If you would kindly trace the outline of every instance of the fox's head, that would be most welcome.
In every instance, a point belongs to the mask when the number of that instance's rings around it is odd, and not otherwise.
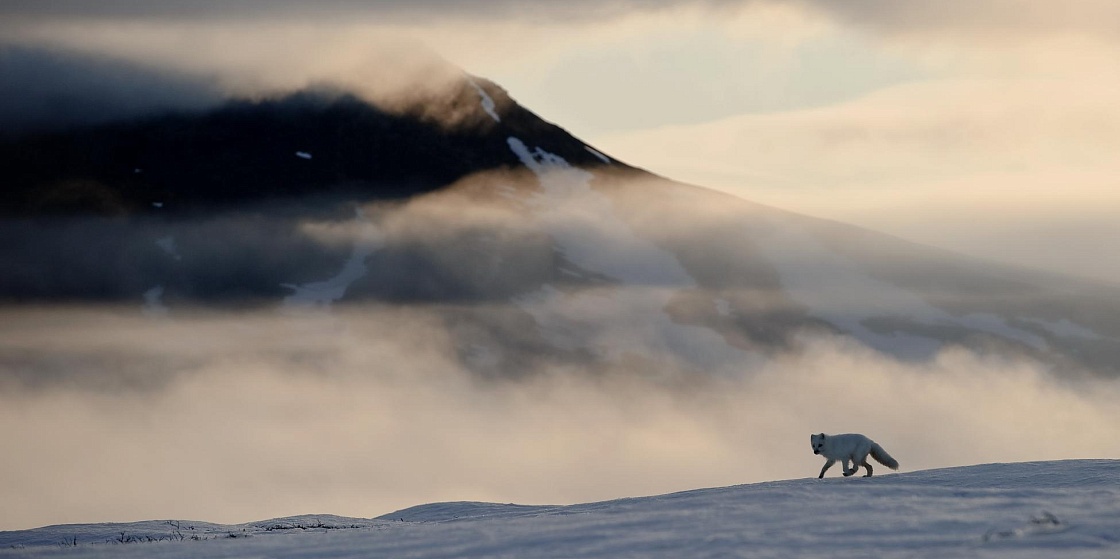
[[[822,453],[821,452],[825,443],[826,435],[823,433],[811,435],[811,445],[813,449],[814,454],[818,455]]]

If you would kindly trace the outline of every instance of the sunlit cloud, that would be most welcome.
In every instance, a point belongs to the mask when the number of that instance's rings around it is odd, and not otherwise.
[[[965,41],[988,42],[1015,41],[1025,36],[1032,37],[1079,34],[1093,34],[1113,40],[1120,38],[1120,7],[1107,0],[1076,0],[1062,4],[1039,0],[982,0],[970,2],[933,4],[916,0],[897,1],[885,0],[863,0],[851,2],[831,2],[827,0],[797,0],[799,4],[808,5],[848,25],[860,27],[894,37],[915,36],[926,40],[939,37]]]
[[[781,243],[787,216],[716,193],[649,182],[570,191],[558,208],[532,206],[539,192],[524,173],[493,173],[468,178],[456,188],[398,203],[365,205],[360,215],[269,220],[233,215],[151,227],[141,238],[173,235],[184,266],[193,255],[208,254],[207,267],[227,278],[255,276],[258,268],[315,279],[338,268],[351,246],[377,231],[379,250],[364,261],[378,277],[352,286],[349,297],[427,289],[447,297],[400,303],[365,301],[306,308],[276,302],[239,310],[205,309],[169,300],[167,312],[153,316],[142,313],[141,280],[116,278],[136,289],[132,304],[12,306],[0,311],[0,435],[0,446],[15,450],[0,466],[7,499],[0,527],[19,528],[51,523],[173,518],[242,522],[311,511],[367,517],[426,502],[460,500],[532,503],[568,503],[815,475],[820,465],[806,444],[808,433],[856,431],[870,434],[902,462],[904,471],[974,463],[1116,455],[1117,380],[1106,375],[1076,375],[1030,356],[1046,329],[1003,324],[999,332],[1019,332],[997,351],[974,351],[952,343],[922,359],[901,359],[807,324],[802,307],[832,293],[825,316],[941,312],[920,297],[851,272],[806,244]],[[553,274],[554,245],[538,230],[541,213],[560,212],[567,221],[618,219],[626,228],[601,227],[597,250],[669,250],[690,274],[647,285]],[[774,317],[760,337],[724,327],[737,314]],[[781,285],[783,266],[804,267],[824,292],[804,298],[814,284]],[[1096,322],[1066,321],[1081,336],[1111,335],[1107,316]],[[99,266],[70,264],[68,274],[79,282]],[[86,223],[85,239],[109,233]],[[280,270],[271,255],[283,250],[286,267]],[[618,211],[613,216],[595,212],[606,204]]]
[[[1100,248],[1120,237],[1117,209],[1120,205],[1114,178],[1120,170],[1113,155],[1120,146],[1120,115],[1112,101],[1120,83],[1103,78],[1092,82],[1033,79],[938,81],[897,86],[834,106],[772,114],[744,115],[693,126],[663,127],[601,138],[601,144],[626,161],[659,161],[650,170],[685,181],[724,189],[750,199],[827,218],[856,223],[964,252],[1117,281],[1120,272]],[[1098,230],[1084,237],[1090,251],[1077,256],[1046,241],[1050,225],[1064,223]],[[1003,243],[986,244],[1017,235],[1032,239],[1010,259]]]
[[[19,344],[27,351],[49,351],[52,340],[63,339],[112,358],[115,366],[137,375],[152,374],[146,354],[196,356],[158,386],[85,387],[65,382],[36,388],[8,385],[0,396],[4,448],[16,449],[0,467],[6,486],[5,529],[49,523],[174,518],[240,522],[314,511],[368,517],[428,501],[467,500],[530,503],[572,503],[709,486],[814,476],[819,466],[807,443],[809,433],[848,431],[869,433],[901,461],[904,470],[985,462],[1110,456],[1120,452],[1111,431],[1120,419],[1114,403],[1120,389],[1112,380],[1061,384],[1028,360],[982,358],[961,350],[947,350],[927,364],[903,364],[842,340],[811,339],[803,349],[733,378],[692,375],[656,358],[657,348],[631,345],[661,367],[657,375],[620,365],[593,375],[542,367],[521,380],[481,381],[457,362],[454,337],[435,310],[366,306],[328,315],[206,314],[156,322],[106,309],[84,311],[84,319],[47,329],[72,312],[57,309],[25,312],[20,318],[44,327],[25,328]]]

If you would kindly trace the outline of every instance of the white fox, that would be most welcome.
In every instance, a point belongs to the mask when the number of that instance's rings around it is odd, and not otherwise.
[[[855,474],[860,466],[866,467],[866,477],[871,477],[873,473],[872,467],[867,460],[868,454],[880,463],[894,470],[898,469],[899,463],[892,457],[878,444],[866,436],[859,434],[828,435],[821,433],[811,435],[811,444],[815,454],[824,456],[827,460],[820,472],[819,479],[824,477],[825,472],[839,460],[843,462],[843,475],[847,477]],[[852,462],[849,470],[849,461]]]

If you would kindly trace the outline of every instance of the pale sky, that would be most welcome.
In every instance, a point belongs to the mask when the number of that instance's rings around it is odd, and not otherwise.
[[[369,67],[394,64],[375,46],[387,42],[423,45],[471,73],[492,79],[527,107],[615,157],[663,175],[806,214],[840,220],[971,255],[1120,283],[1120,114],[1120,3],[1104,0],[968,0],[937,2],[894,0],[795,0],[529,1],[497,0],[381,2],[329,1],[152,2],[117,0],[96,3],[75,1],[0,1],[0,40],[102,53],[189,72],[211,74],[230,88],[289,87],[324,78],[362,79]]]

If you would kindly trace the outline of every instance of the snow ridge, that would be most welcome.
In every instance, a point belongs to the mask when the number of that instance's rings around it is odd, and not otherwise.
[[[371,519],[313,515],[233,525],[164,520],[123,524],[68,525],[0,533],[0,557],[141,557],[159,559],[207,557],[268,557],[336,559],[353,557],[474,558],[497,557],[548,558],[683,557],[866,557],[1113,558],[1120,554],[1120,460],[1071,460],[1061,461],[977,465],[862,478],[805,478],[564,506],[532,506],[485,503],[440,503],[413,507]],[[816,462],[805,466],[813,475]]]

